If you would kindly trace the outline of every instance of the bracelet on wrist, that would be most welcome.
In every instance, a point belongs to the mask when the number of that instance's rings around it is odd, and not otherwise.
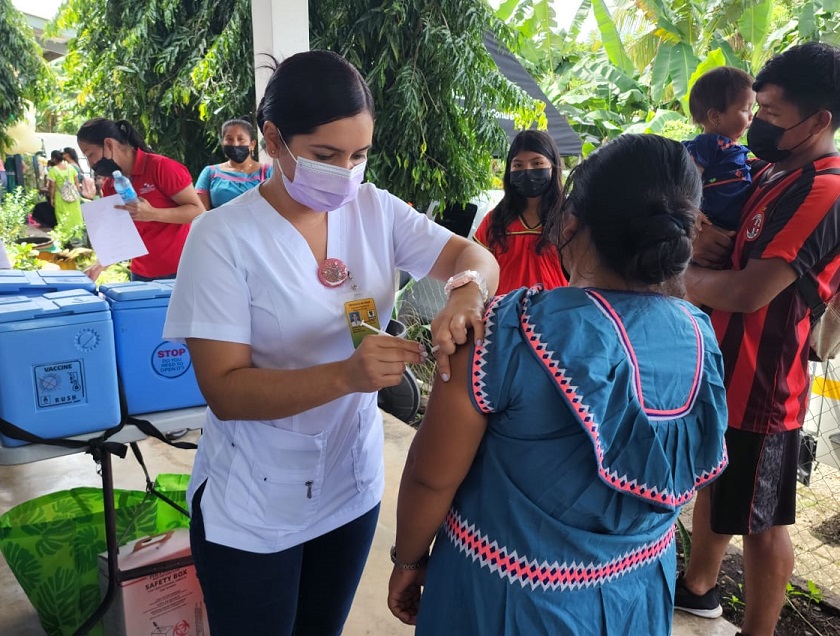
[[[419,569],[421,567],[428,561],[430,555],[426,554],[417,561],[409,563],[399,562],[396,557],[396,546],[392,545],[390,552],[391,561],[398,569],[408,571]]]
[[[471,283],[475,283],[480,293],[483,303],[487,302],[489,296],[486,282],[483,276],[480,272],[473,270],[466,270],[456,274],[448,279],[444,286],[444,292],[447,299],[448,300],[452,291]]]

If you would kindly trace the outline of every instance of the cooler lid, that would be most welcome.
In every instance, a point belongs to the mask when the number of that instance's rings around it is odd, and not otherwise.
[[[51,318],[68,315],[74,315],[109,311],[108,305],[105,301],[93,294],[82,290],[68,290],[30,297],[22,296],[0,296],[0,324],[36,319]]]
[[[95,283],[86,275],[83,272],[74,270],[57,270],[53,271],[43,270],[39,270],[38,274],[50,291],[59,291],[71,289],[82,289],[92,293],[96,291]]]
[[[38,294],[71,289],[83,289],[89,292],[95,292],[95,283],[82,272],[73,270],[58,270],[52,271],[42,270],[34,271],[0,270],[0,295],[18,295],[22,293],[33,293]]]
[[[144,306],[158,306],[167,305],[172,292],[173,287],[165,281],[153,281],[149,282],[134,281],[129,282],[100,285],[99,292],[112,303],[114,310],[119,310],[119,303],[138,303]]]
[[[0,295],[17,295],[26,290],[32,291],[36,288],[45,288],[45,284],[37,271],[4,270],[0,270]]]

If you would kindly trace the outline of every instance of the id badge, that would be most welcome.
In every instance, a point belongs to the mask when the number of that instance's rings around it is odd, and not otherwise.
[[[370,297],[350,300],[344,303],[344,311],[352,339],[354,348],[358,348],[364,338],[376,332],[374,332],[361,323],[365,323],[377,329],[380,329],[380,325],[377,311],[374,299]]]

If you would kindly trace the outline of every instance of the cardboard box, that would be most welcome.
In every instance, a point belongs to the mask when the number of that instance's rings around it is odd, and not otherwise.
[[[177,529],[162,535],[141,539],[120,548],[118,564],[120,572],[152,565],[159,566],[159,571],[139,578],[118,583],[114,600],[103,620],[106,636],[210,636],[201,589],[192,563],[179,565],[174,562],[190,557],[189,532],[184,529]],[[104,597],[108,585],[107,553],[99,556],[100,586]]]

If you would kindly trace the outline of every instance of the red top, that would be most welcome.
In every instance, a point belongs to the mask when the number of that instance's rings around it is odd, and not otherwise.
[[[171,197],[192,185],[191,175],[183,164],[161,155],[149,154],[137,148],[134,166],[130,178],[132,184],[139,197],[147,200],[153,208],[172,208],[180,206]],[[135,221],[136,226],[149,253],[144,256],[133,258],[131,262],[131,271],[138,275],[149,278],[172,275],[176,273],[181,254],[190,228],[190,224],[178,224],[155,221]],[[104,181],[102,189],[105,196],[116,194],[113,184],[113,179],[109,177]]]
[[[810,328],[810,311],[795,283],[775,297],[767,306],[749,314],[712,311],[711,318],[723,355],[730,427],[758,433],[776,433],[800,428],[804,421],[810,387],[808,364]],[[840,156],[830,155],[819,159],[803,168],[768,179],[766,172],[756,179],[757,185],[742,211],[740,227],[735,239],[731,265],[734,270],[744,269],[750,259],[783,258],[801,276],[808,276],[818,289],[821,297],[827,301],[840,288],[840,175],[820,174],[820,170],[840,168]]]
[[[475,233],[474,240],[492,252],[500,267],[500,279],[496,295],[502,295],[521,287],[530,287],[540,282],[546,290],[564,286],[568,283],[562,270],[559,256],[555,247],[547,245],[539,255],[536,250],[536,244],[542,232],[542,224],[532,228],[527,227],[519,216],[507,227],[507,250],[503,252],[497,246],[489,247],[489,225],[493,211],[490,211],[482,220]]]

